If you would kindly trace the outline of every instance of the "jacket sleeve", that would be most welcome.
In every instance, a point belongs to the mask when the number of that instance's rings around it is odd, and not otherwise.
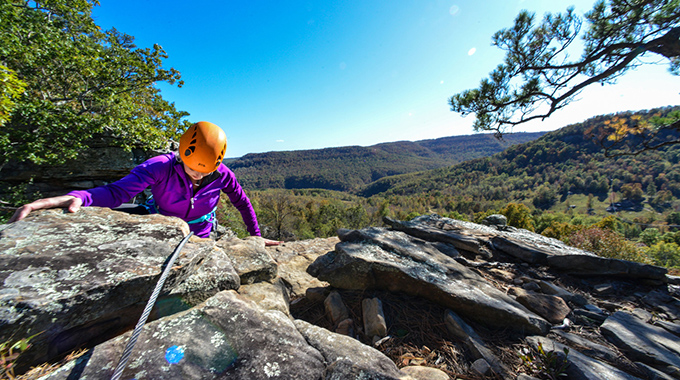
[[[234,206],[240,213],[248,231],[251,236],[261,236],[256,214],[250,201],[246,194],[236,179],[234,173],[227,169],[227,180],[226,185],[222,190],[228,197]]]
[[[119,206],[123,203],[128,202],[135,196],[151,185],[155,182],[155,177],[154,173],[159,170],[162,164],[158,157],[150,159],[134,168],[128,175],[119,180],[101,187],[85,190],[80,190],[67,193],[83,200],[83,206],[92,206],[114,208]]]

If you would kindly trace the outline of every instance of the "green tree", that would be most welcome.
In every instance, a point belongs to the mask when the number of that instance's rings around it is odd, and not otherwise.
[[[0,126],[1,126],[10,119],[10,116],[15,106],[18,99],[24,92],[26,85],[24,82],[17,78],[16,73],[12,70],[4,66],[0,65]]]
[[[535,23],[535,15],[523,10],[516,18],[513,27],[503,29],[494,34],[492,43],[506,52],[504,61],[485,79],[481,81],[479,88],[464,91],[451,97],[449,101],[452,111],[465,115],[473,113],[477,116],[474,125],[475,131],[488,130],[501,134],[518,124],[537,119],[543,119],[569,104],[586,87],[597,83],[606,84],[611,83],[630,69],[643,64],[642,58],[667,61],[670,65],[670,72],[675,75],[680,74],[680,2],[676,0],[599,0],[583,18],[576,15],[571,7],[561,14],[546,14],[540,23]]]
[[[509,203],[506,207],[500,210],[500,213],[506,216],[508,225],[513,226],[518,228],[522,228],[530,231],[534,231],[534,223],[533,219],[531,215],[531,209],[525,205],[520,203]]]
[[[648,196],[652,197],[656,195],[657,191],[656,185],[652,182],[650,182],[646,189],[646,192]]]
[[[127,149],[137,144],[147,148],[164,146],[168,138],[175,138],[188,125],[180,119],[189,114],[175,110],[174,105],[164,100],[155,84],[161,82],[182,86],[178,70],[162,68],[162,64],[167,55],[159,45],[148,48],[136,48],[133,37],[115,30],[102,31],[90,16],[93,6],[99,5],[98,0],[40,0],[32,1],[8,0],[0,3],[0,64],[10,69],[26,87],[22,97],[16,99],[9,120],[0,127],[0,169],[10,159],[30,160],[36,163],[59,163],[74,157],[88,146],[88,141],[97,134],[106,133],[116,136],[119,144]],[[0,94],[18,90],[16,86],[2,81]]]
[[[370,218],[365,208],[360,204],[356,204],[355,206],[347,208],[345,211],[345,216],[346,226],[351,229],[360,229],[368,226],[369,224]]]
[[[287,190],[275,191],[259,197],[259,210],[258,214],[263,225],[272,228],[273,236],[270,236],[277,240],[282,240],[292,233],[292,228],[291,223],[293,218],[297,211],[293,201],[293,197]]]
[[[326,203],[321,205],[316,216],[315,224],[313,228],[317,236],[322,237],[327,237],[336,235],[339,228],[344,227],[342,220],[343,213],[335,203]]]
[[[680,225],[680,212],[671,212],[666,216],[666,220],[669,225],[673,225],[676,226]]]
[[[557,196],[555,190],[551,186],[547,185],[542,185],[537,191],[532,201],[533,205],[538,208],[543,209],[548,209],[557,202]]]
[[[641,242],[647,245],[647,246],[651,246],[657,243],[659,240],[661,236],[660,231],[656,228],[648,228],[641,232],[641,233],[639,238]]]
[[[635,183],[633,184],[626,184],[621,187],[621,193],[623,198],[630,200],[634,202],[639,202],[643,200],[643,192],[640,183]]]
[[[647,254],[654,260],[654,264],[661,266],[668,267],[668,268],[673,267],[680,268],[680,246],[674,242],[667,243],[662,241],[657,243],[652,246],[647,250]]]

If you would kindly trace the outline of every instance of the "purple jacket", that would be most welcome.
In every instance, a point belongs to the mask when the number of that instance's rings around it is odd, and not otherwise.
[[[218,169],[210,175],[205,177],[201,186],[192,197],[193,190],[190,179],[184,170],[181,162],[173,152],[151,158],[131,170],[130,174],[119,180],[104,186],[82,191],[73,191],[67,194],[81,199],[84,206],[94,206],[114,208],[130,200],[149,186],[160,214],[178,217],[186,221],[192,221],[209,213],[219,204],[220,190],[228,196],[231,202],[240,212],[249,233],[253,236],[261,236],[256,215],[249,199],[236,179],[234,173],[223,164],[219,165]],[[212,223],[207,220],[189,225],[191,230],[199,237],[208,237],[212,228]]]

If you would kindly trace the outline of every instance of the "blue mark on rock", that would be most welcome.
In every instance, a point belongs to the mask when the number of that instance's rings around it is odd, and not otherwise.
[[[180,362],[184,357],[184,348],[175,345],[170,347],[166,350],[165,357],[169,364],[176,364]]]

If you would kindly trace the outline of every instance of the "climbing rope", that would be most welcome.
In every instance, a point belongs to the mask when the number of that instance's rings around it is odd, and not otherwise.
[[[189,232],[188,236],[185,236],[175,249],[170,258],[140,318],[124,350],[120,360],[112,376],[111,380],[119,380],[127,364],[128,359],[146,321],[154,305],[174,262],[184,245],[193,234],[193,232]]]

